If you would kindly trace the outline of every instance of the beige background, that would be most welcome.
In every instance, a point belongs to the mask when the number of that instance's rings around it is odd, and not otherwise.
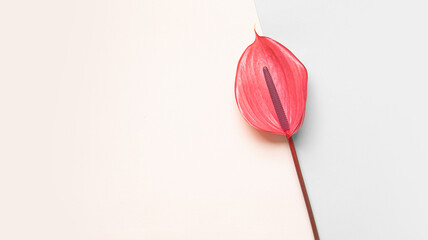
[[[311,239],[311,230],[288,148],[284,138],[258,132],[247,125],[241,117],[235,104],[233,90],[236,65],[242,52],[254,39],[253,26],[259,27],[255,6],[251,0],[229,1],[23,1],[0,2],[0,111],[0,239],[149,239],[217,239]]]

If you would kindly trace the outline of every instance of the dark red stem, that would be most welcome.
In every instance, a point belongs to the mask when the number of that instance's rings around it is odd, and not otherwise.
[[[288,139],[288,141],[292,155],[295,167],[300,185],[304,199],[311,225],[314,237],[315,240],[320,240],[319,236],[315,221],[314,214],[313,214],[309,198],[304,181],[297,155],[295,148],[294,142],[291,136]]]

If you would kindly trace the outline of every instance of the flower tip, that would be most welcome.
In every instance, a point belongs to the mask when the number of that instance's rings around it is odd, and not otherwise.
[[[257,32],[256,28],[256,24],[254,24],[254,30],[256,37],[256,39],[260,37],[258,33]]]

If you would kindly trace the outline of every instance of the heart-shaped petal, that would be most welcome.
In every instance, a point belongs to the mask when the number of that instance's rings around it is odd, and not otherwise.
[[[252,126],[261,130],[275,133],[285,135],[289,137],[298,131],[304,119],[307,91],[307,71],[303,64],[285,47],[271,38],[260,36],[256,33],[256,39],[244,52],[239,61],[237,69],[235,85],[235,95],[238,106],[242,115]]]

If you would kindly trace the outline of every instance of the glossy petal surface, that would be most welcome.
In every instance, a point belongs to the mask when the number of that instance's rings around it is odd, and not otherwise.
[[[236,76],[235,89],[235,95],[238,106],[242,115],[252,126],[261,130],[275,133],[285,135],[289,137],[298,131],[303,121],[305,110],[307,90],[307,71],[301,62],[284,46],[270,38],[260,36],[256,34],[256,39],[244,52],[238,64]]]

